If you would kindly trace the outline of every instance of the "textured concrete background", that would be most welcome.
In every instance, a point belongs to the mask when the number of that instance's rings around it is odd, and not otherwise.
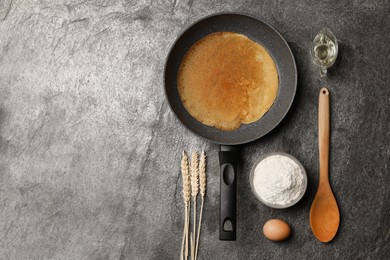
[[[235,1],[180,0],[166,1],[23,1],[1,0],[0,8],[0,259],[178,259],[184,217],[179,174],[180,153],[185,149],[190,152],[205,149],[208,154],[209,179],[200,249],[200,259],[390,259],[390,178],[389,165],[390,151],[389,22],[390,1]],[[219,169],[217,154],[218,146],[203,140],[182,127],[169,109],[163,95],[163,66],[168,51],[179,32],[199,18],[219,11],[238,11],[253,15],[270,23],[286,38],[296,58],[299,74],[298,93],[292,108],[282,124],[265,137],[241,148],[242,161],[238,187],[238,236],[236,242],[218,242]],[[309,226],[309,209],[315,194],[318,178],[317,107],[318,91],[323,85],[330,88],[332,117],[331,182],[340,206],[342,219],[338,235],[332,243],[325,245],[315,239]],[[309,180],[308,190],[302,201],[292,209],[274,210],[267,208],[257,201],[250,191],[248,177],[251,166],[260,155],[271,151],[284,151],[296,156],[307,169]],[[327,79],[320,79],[309,58],[308,47],[310,41],[322,26],[329,26],[340,40],[340,58]],[[261,235],[262,224],[270,218],[281,218],[289,222],[293,229],[293,237],[284,243],[271,243]]]

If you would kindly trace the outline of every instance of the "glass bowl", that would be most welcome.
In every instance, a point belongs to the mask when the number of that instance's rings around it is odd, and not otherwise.
[[[265,154],[261,156],[257,159],[252,168],[250,174],[250,185],[253,193],[257,199],[265,205],[272,208],[277,209],[282,209],[290,207],[298,203],[305,193],[307,188],[307,175],[305,170],[302,164],[293,156],[289,154],[282,152],[273,152],[271,153]],[[290,158],[292,160],[299,166],[302,172],[303,176],[303,187],[300,192],[298,197],[294,200],[284,205],[276,204],[272,204],[265,201],[259,196],[255,189],[254,184],[254,173],[256,168],[260,162],[266,158],[270,157],[276,155],[278,155]]]

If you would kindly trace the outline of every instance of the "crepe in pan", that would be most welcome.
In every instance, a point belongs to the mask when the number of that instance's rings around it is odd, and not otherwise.
[[[237,129],[243,124],[249,124],[257,121],[269,110],[277,97],[279,81],[277,67],[269,52],[261,45],[241,34],[230,32],[217,32],[209,35],[196,42],[186,54],[180,65],[177,79],[179,95],[187,111],[196,119],[204,124],[221,130],[228,131]]]

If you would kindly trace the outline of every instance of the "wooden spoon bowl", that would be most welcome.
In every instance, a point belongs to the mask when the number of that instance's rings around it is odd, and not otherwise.
[[[330,111],[329,92],[326,88],[322,88],[320,92],[319,101],[319,130],[318,134],[319,138],[320,172],[320,177],[318,190],[310,210],[310,226],[316,238],[322,242],[330,242],[336,234],[340,223],[340,215],[338,206],[335,198],[332,192],[329,182],[329,143],[330,121]]]
[[[322,188],[318,191],[310,211],[310,223],[312,230],[314,234],[318,240],[325,243],[329,242],[333,239],[337,232],[339,225],[340,220],[340,216],[338,206],[335,198],[330,188]],[[322,187],[326,187],[324,184]]]

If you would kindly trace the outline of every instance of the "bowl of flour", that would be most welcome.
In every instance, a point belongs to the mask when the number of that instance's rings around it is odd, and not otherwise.
[[[252,168],[250,175],[250,182],[253,193],[262,203],[272,208],[276,208],[281,209],[290,207],[296,204],[303,196],[307,187],[307,177],[305,169],[302,165],[296,158],[289,154],[281,152],[274,152],[262,156],[257,160]]]

